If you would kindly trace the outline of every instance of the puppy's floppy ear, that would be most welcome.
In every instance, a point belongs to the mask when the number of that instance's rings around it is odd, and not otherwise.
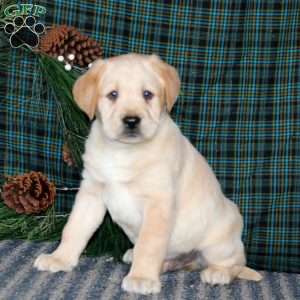
[[[93,63],[91,68],[83,75],[78,78],[75,83],[73,87],[73,93],[74,99],[80,109],[84,111],[89,117],[92,120],[95,114],[98,99],[99,95],[99,83],[102,73],[103,75],[105,64],[101,58]]]
[[[180,79],[177,70],[172,66],[162,61],[158,56],[154,54],[150,56],[150,60],[155,68],[156,68],[163,82],[165,92],[164,95],[167,107],[167,110],[170,112],[175,102],[180,91]]]

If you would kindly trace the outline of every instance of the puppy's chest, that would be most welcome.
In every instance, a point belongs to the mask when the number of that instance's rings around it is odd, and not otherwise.
[[[85,168],[88,172],[88,174],[98,181],[103,183],[104,187],[103,195],[103,199],[108,210],[112,218],[125,232],[133,243],[137,237],[142,220],[143,203],[138,195],[134,192],[136,183],[139,187],[139,183],[135,181],[140,178],[136,164],[136,159],[129,153],[110,151],[104,148],[101,152],[98,147],[88,147],[85,156],[84,156]],[[129,183],[134,186],[133,188],[129,189]]]
[[[115,183],[111,183],[105,185],[103,197],[104,202],[112,218],[125,232],[133,243],[134,243],[138,234],[142,221],[142,209],[140,201],[131,193],[126,186],[121,184]]]
[[[134,168],[131,162],[126,159],[126,157],[122,157],[119,155],[114,155],[110,153],[106,153],[90,151],[85,157],[85,169],[97,180],[104,183],[109,183],[113,182],[118,183],[122,183],[130,181],[134,175],[133,169]]]

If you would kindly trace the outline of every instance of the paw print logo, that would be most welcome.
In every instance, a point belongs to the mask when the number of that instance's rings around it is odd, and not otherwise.
[[[39,35],[45,31],[45,26],[41,23],[37,23],[33,16],[27,16],[25,19],[21,16],[16,16],[12,23],[7,23],[4,28],[5,32],[10,35],[10,43],[13,48],[18,48],[22,46],[26,46],[32,48],[38,47],[39,41]]]

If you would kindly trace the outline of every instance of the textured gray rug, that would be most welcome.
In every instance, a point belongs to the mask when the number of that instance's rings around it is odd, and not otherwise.
[[[125,264],[117,263],[108,257],[96,258],[82,257],[78,266],[73,272],[52,274],[36,271],[32,266],[35,257],[42,252],[49,252],[55,248],[56,243],[33,243],[18,241],[0,241],[0,300],[19,300],[64,299],[69,300],[103,299],[107,300],[114,299],[181,299],[211,299],[215,300],[238,299],[266,299],[271,300],[300,299],[300,275],[296,274],[276,273],[263,272],[264,280],[259,283],[237,280],[227,286],[211,286],[201,283],[198,272],[180,272],[161,275],[163,286],[161,293],[155,296],[141,296],[129,295],[121,290],[121,282],[129,267]]]

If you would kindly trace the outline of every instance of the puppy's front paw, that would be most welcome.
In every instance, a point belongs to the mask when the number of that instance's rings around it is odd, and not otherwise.
[[[41,271],[47,271],[54,272],[63,271],[67,272],[71,271],[76,264],[70,262],[63,258],[59,257],[54,254],[42,254],[37,257],[37,258],[34,263],[34,267]]]
[[[228,284],[231,282],[232,278],[229,270],[225,268],[220,268],[208,267],[201,272],[201,280],[206,283],[212,284],[213,285],[218,284],[225,285],[223,284]]]
[[[155,280],[146,278],[131,276],[127,275],[123,280],[122,285],[122,287],[125,291],[130,292],[147,295],[148,294],[152,294],[159,293],[161,289],[161,284],[159,280]]]

